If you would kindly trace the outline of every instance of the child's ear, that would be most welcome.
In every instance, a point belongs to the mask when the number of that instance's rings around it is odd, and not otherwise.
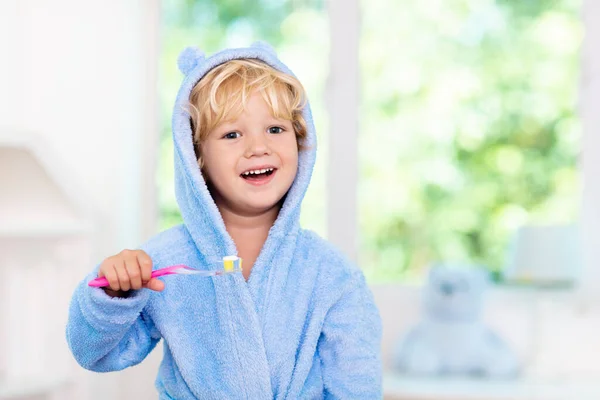
[[[202,168],[203,164],[201,153],[201,144],[195,140],[193,136],[192,135],[192,140],[195,156],[197,160],[198,165]],[[192,132],[194,131],[193,124],[192,126]]]
[[[197,163],[200,170],[201,175],[204,180],[208,185],[209,182],[208,176],[205,172],[204,168],[204,163],[202,157],[198,158]]]

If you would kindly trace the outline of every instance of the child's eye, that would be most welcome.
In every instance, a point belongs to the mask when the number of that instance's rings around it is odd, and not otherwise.
[[[278,134],[283,132],[285,130],[281,127],[276,126],[274,127],[270,127],[268,131],[272,134]]]
[[[222,137],[225,139],[235,139],[241,136],[240,135],[238,132],[228,132]]]

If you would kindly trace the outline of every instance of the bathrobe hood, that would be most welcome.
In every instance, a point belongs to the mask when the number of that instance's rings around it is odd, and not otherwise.
[[[265,42],[257,42],[247,48],[228,49],[207,57],[197,48],[189,47],[182,52],[178,60],[179,69],[185,76],[177,96],[173,112],[173,126],[176,196],[185,225],[197,246],[214,265],[219,266],[218,262],[224,255],[236,255],[235,244],[227,232],[224,223],[198,166],[192,139],[193,135],[189,115],[187,111],[191,92],[193,88],[204,75],[217,66],[233,59],[250,58],[260,60],[280,71],[294,76],[291,70],[278,59],[273,48]],[[297,175],[287,195],[278,217],[270,232],[264,250],[252,271],[252,275],[260,274],[264,264],[261,260],[271,258],[271,253],[276,250],[278,240],[283,236],[298,232],[301,203],[309,184],[316,156],[316,135],[309,103],[302,112],[307,124],[307,136],[304,143],[306,150],[299,151],[298,170]]]

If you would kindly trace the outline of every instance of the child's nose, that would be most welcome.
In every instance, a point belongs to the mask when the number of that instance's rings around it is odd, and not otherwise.
[[[267,138],[261,134],[256,135],[251,135],[248,142],[248,146],[246,152],[246,157],[267,155],[271,153],[268,143]]]

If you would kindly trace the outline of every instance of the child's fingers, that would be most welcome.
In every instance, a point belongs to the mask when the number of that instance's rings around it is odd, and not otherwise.
[[[106,275],[105,269],[106,270],[109,268],[113,269],[108,259],[105,259],[100,265],[98,272],[98,277],[105,277]]]
[[[131,289],[129,276],[125,266],[125,262],[122,260],[115,260],[115,264],[114,264],[116,272],[118,277],[120,288],[120,290],[125,291],[127,291]]]
[[[113,264],[107,262],[102,267],[99,272],[98,276],[104,276],[107,280],[111,289],[114,291],[119,291],[120,287],[118,276]]]
[[[124,261],[126,270],[129,277],[130,288],[134,290],[139,290],[142,286],[142,280],[140,268],[137,258],[135,257],[128,258]]]
[[[164,289],[164,283],[160,281],[152,279],[152,259],[142,250],[129,250],[125,249],[116,255],[105,259],[98,270],[98,277],[106,277],[111,291],[118,292],[125,292],[131,290],[137,290],[143,287],[147,287],[153,290],[160,291]]]
[[[145,287],[152,290],[161,292],[160,291],[164,290],[165,285],[162,281],[156,278],[152,278],[143,286]]]
[[[151,280],[152,266],[152,261],[150,257],[146,253],[142,251],[137,251],[137,259],[139,264],[141,268],[141,276],[142,284],[146,283]]]

